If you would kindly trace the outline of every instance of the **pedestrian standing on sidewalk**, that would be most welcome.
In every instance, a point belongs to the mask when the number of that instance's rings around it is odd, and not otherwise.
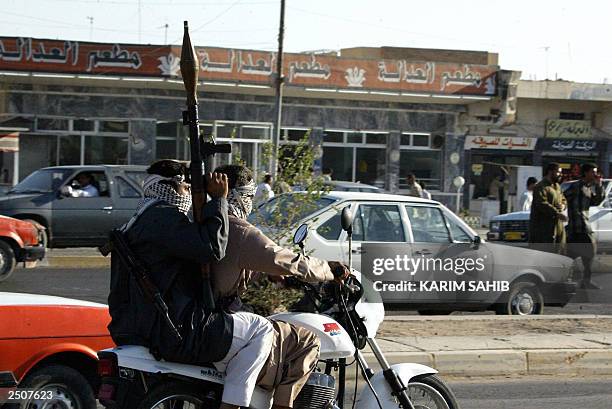
[[[422,190],[421,186],[417,183],[415,174],[411,172],[407,174],[406,178],[407,186],[409,190],[408,192],[408,196],[421,197],[422,197]]]
[[[419,183],[421,187],[422,191],[421,192],[421,197],[426,199],[431,200],[432,198],[431,194],[430,192],[426,190],[426,186],[425,182],[421,181]]]
[[[568,206],[568,215],[569,219],[567,227],[568,255],[574,258],[579,257],[582,259],[583,267],[583,275],[581,283],[581,288],[586,289],[600,289],[600,287],[591,282],[591,268],[593,259],[596,253],[596,241],[589,220],[589,211],[590,207],[599,205],[604,199],[604,193],[601,175],[598,174],[598,170],[595,164],[586,163],[581,166],[581,179],[572,183],[565,193]]]
[[[521,195],[519,206],[520,211],[530,211],[533,199],[533,191],[538,179],[534,177],[530,177],[527,179],[526,186],[527,190]]]
[[[565,250],[566,236],[563,224],[567,220],[567,216],[563,213],[566,207],[566,200],[560,188],[559,181],[561,177],[561,171],[558,163],[551,163],[546,166],[544,179],[535,185],[533,193],[533,200],[531,208],[529,226],[529,240],[530,248],[543,251],[563,254]]]
[[[272,188],[272,182],[273,178],[270,174],[266,174],[262,183],[260,183],[257,187],[254,199],[255,205],[258,206],[266,202],[275,196],[274,192]]]

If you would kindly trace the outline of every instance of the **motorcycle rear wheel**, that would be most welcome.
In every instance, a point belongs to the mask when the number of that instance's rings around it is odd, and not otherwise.
[[[216,405],[205,397],[205,392],[201,388],[197,388],[191,385],[175,382],[164,383],[155,388],[146,395],[139,405],[137,409],[173,409],[177,408],[186,409],[212,409],[218,407],[218,404]]]
[[[436,375],[423,375],[413,378],[408,384],[408,394],[411,402],[416,409],[461,409],[453,393],[447,385]]]

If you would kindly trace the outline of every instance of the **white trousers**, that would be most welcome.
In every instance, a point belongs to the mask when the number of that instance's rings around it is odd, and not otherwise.
[[[227,355],[220,361],[213,363],[217,370],[226,372],[222,403],[243,407],[249,406],[258,377],[270,354],[273,338],[273,326],[266,318],[252,313],[240,312],[232,314],[233,322],[233,339]]]

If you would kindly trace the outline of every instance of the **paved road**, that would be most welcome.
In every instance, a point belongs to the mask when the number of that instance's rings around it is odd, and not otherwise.
[[[7,281],[0,283],[0,291],[48,294],[105,303],[107,298],[110,275],[109,268],[84,268],[62,269],[38,267],[33,269],[27,269],[19,268]],[[595,292],[591,291],[587,293],[576,295],[584,302],[589,296],[592,302],[572,303],[563,308],[549,307],[545,309],[546,314],[612,314],[612,303],[611,294],[607,291],[601,291]],[[605,283],[607,288],[612,288],[612,273],[604,276],[596,276],[599,282]],[[391,315],[411,313],[402,310],[386,312]]]
[[[527,378],[484,380],[450,380],[449,384],[457,396],[462,409],[610,409],[612,405],[612,377],[596,378],[566,378],[560,377],[554,378]]]
[[[596,378],[556,378],[548,377],[526,378],[475,379],[453,378],[445,379],[455,394],[462,409],[610,409],[612,400],[612,377]],[[346,402],[352,403],[354,383],[350,382],[347,387]],[[360,390],[366,385],[361,379],[359,385]]]

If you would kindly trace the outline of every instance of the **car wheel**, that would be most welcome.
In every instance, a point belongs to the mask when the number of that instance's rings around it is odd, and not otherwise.
[[[0,240],[0,282],[1,282],[9,278],[15,269],[16,261],[14,252],[11,246],[7,242]]]
[[[48,229],[47,229],[40,223],[32,219],[24,219],[22,220],[32,224],[36,227],[38,228],[39,226],[44,228],[42,232],[42,243],[40,243],[44,245],[44,249],[48,247]]]
[[[43,400],[30,399],[22,402],[17,406],[19,409],[48,408],[96,409],[96,401],[93,389],[84,376],[73,368],[61,365],[49,365],[36,370],[30,374],[19,384],[18,388],[30,388],[43,393],[38,395],[47,398],[52,398]]]
[[[543,314],[544,301],[543,296],[536,283],[525,281],[518,281],[520,282],[513,283],[503,302],[497,305],[496,309],[496,313],[502,315],[536,315]]]

